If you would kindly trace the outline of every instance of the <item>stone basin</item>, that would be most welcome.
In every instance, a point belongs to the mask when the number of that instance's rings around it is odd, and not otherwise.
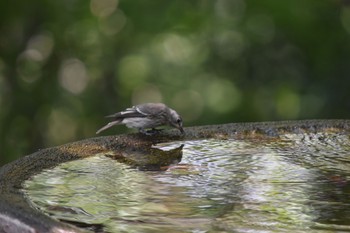
[[[305,153],[308,157],[311,146],[313,153],[319,154],[319,150],[325,147],[317,147],[316,143],[322,144],[326,141],[330,145],[334,142],[339,142],[338,137],[349,139],[350,131],[350,120],[305,120],[303,121],[244,123],[238,123],[192,127],[185,128],[186,134],[181,136],[176,130],[167,130],[158,135],[152,136],[146,136],[138,134],[139,133],[92,138],[47,149],[43,149],[19,159],[0,168],[0,232],[81,232],[90,231],[101,232],[105,231],[103,224],[97,224],[76,220],[61,219],[56,216],[50,217],[51,213],[41,209],[32,202],[24,190],[25,183],[37,175],[71,161],[99,156],[110,158],[131,168],[143,171],[164,171],[173,169],[178,173],[185,169],[186,175],[203,172],[192,164],[181,164],[184,146],[188,142],[213,139],[223,141],[234,140],[237,152],[239,148],[239,143],[246,142],[257,144],[267,144],[271,147],[279,147],[279,151],[283,151],[284,146],[290,148],[290,137],[302,137],[302,139],[293,140],[293,150],[300,154]],[[216,214],[210,229],[218,229],[218,231],[237,232],[243,232],[249,225],[240,221],[240,226],[229,225],[233,222],[237,223],[237,216],[222,214]],[[332,230],[350,230],[346,224],[323,224],[318,222],[309,227],[314,230],[327,230],[328,226]],[[326,168],[322,170],[335,186],[347,187],[347,177],[327,174],[333,170]],[[314,164],[320,167],[325,165],[319,165],[319,161],[314,158],[301,161],[291,157],[293,164]],[[273,232],[278,232],[278,227],[257,225],[252,228],[257,231],[262,230]],[[167,150],[154,146],[174,142],[177,146]],[[208,220],[204,218],[196,218],[197,223],[191,223],[194,230],[198,225],[203,225]],[[62,211],[62,206],[50,206],[56,210]],[[347,141],[341,146],[350,151]],[[182,222],[173,225],[180,226]],[[277,140],[278,144],[272,144]],[[344,160],[345,165],[349,162]]]

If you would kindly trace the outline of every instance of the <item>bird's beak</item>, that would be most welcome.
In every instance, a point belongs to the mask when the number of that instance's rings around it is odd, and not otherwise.
[[[184,134],[185,132],[182,126],[179,125],[178,128],[180,130],[181,134]]]

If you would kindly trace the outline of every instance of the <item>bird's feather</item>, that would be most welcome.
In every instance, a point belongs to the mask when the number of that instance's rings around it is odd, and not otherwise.
[[[97,134],[98,134],[103,131],[115,125],[117,125],[121,123],[121,122],[120,118],[119,120],[117,120],[110,122],[106,125],[98,130],[96,133]]]
[[[106,116],[106,118],[122,119],[127,118],[141,117],[145,117],[148,115],[138,111],[137,110],[136,108],[129,108],[124,111],[119,112],[111,115]]]
[[[165,111],[166,107],[167,109],[166,105],[165,105],[161,103],[148,103],[144,104],[141,104],[134,107],[137,111],[145,115],[150,116],[156,116],[160,114]]]

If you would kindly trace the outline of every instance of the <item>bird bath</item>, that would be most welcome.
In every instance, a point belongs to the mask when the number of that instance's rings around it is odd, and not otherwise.
[[[135,134],[94,138],[41,151],[9,164],[0,170],[0,229],[21,229],[16,232],[42,232],[78,232],[85,229],[94,232],[302,232],[323,232],[350,231],[350,120],[330,120],[328,121],[304,121],[233,124],[187,128],[185,136],[177,135],[176,131],[167,131],[155,137],[149,137]]]

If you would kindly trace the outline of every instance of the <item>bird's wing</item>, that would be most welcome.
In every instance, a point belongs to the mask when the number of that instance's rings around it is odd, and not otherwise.
[[[124,118],[143,117],[147,117],[149,115],[139,110],[137,107],[133,106],[132,108],[128,108],[124,111],[119,112],[111,115],[105,116],[108,118],[113,118],[117,119]]]
[[[156,116],[165,111],[166,106],[164,104],[160,103],[145,103],[147,104],[143,104],[135,106],[135,109],[140,113],[146,116]]]

